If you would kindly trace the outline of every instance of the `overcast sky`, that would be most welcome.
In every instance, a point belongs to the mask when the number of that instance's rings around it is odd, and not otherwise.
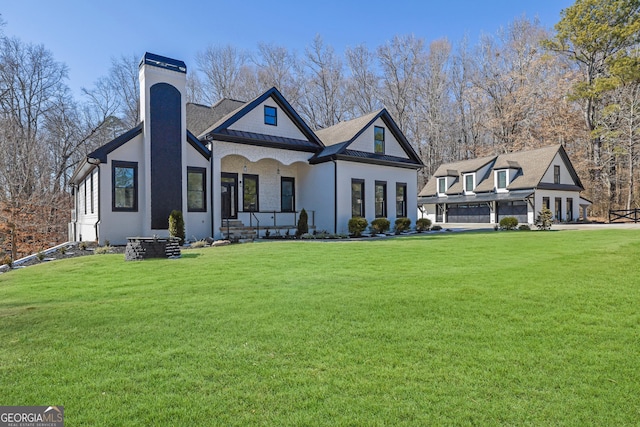
[[[211,44],[230,45],[253,51],[260,41],[288,47],[301,54],[317,33],[337,51],[363,43],[372,49],[388,41],[395,35],[413,34],[428,41],[445,38],[456,44],[466,35],[474,44],[482,33],[494,34],[518,17],[538,18],[543,26],[550,28],[559,20],[561,10],[573,4],[574,0],[422,0],[366,1],[334,0],[313,1],[297,0],[237,0],[233,1],[211,0],[116,0],[104,1],[82,0],[5,0],[0,7],[6,35],[18,37],[25,42],[42,44],[51,51],[56,59],[69,67],[69,85],[77,95],[81,87],[90,88],[99,77],[107,74],[111,59],[118,56],[135,54],[141,56],[147,51],[185,61],[188,67],[195,68],[195,55]]]

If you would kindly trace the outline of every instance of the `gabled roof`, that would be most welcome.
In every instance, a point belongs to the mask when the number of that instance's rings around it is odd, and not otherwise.
[[[479,158],[459,161],[450,163],[442,164],[437,168],[432,178],[427,183],[420,192],[418,196],[428,196],[437,194],[437,178],[444,177],[452,177],[456,178],[452,185],[447,189],[447,193],[456,194],[462,192],[462,183],[458,178],[464,173],[474,172],[481,169],[488,164],[492,162],[496,159],[496,156],[488,156]],[[484,177],[476,177],[480,179]]]
[[[309,160],[311,164],[315,164],[333,160],[344,160],[410,168],[420,168],[424,166],[419,157],[386,109],[384,109],[347,121],[341,122],[331,127],[315,131],[326,147]],[[350,145],[367,129],[378,119],[382,120],[408,156],[407,158],[348,149]]]
[[[510,169],[518,171],[507,187],[509,192],[534,189],[538,188],[573,191],[580,191],[584,190],[577,174],[571,163],[565,150],[562,145],[555,145],[537,149],[504,154],[496,156],[444,164],[440,166],[418,195],[423,198],[437,195],[437,177],[451,176],[451,171],[456,170],[460,176],[466,172],[476,171],[492,162],[489,173],[484,177],[476,177],[479,181],[474,191],[477,194],[493,192],[494,188],[493,171],[504,169]],[[567,169],[573,180],[574,184],[554,184],[541,182],[545,174],[551,166],[556,155],[560,155]],[[448,195],[462,194],[461,180],[457,180],[447,191]]]
[[[324,147],[323,143],[309,127],[277,89],[273,87],[253,100],[238,107],[221,118],[200,135],[200,139],[213,139],[255,145],[272,146],[276,146],[286,140],[281,148],[298,149],[298,150],[315,152]],[[295,139],[276,137],[276,136],[234,131],[228,128],[266,100],[271,97],[307,139],[307,141]]]
[[[96,159],[103,163],[107,161],[107,155],[124,144],[132,139],[136,136],[142,133],[143,126],[143,122],[140,122],[137,126],[126,132],[118,137],[98,148],[92,152],[87,155],[87,158]]]
[[[196,136],[200,136],[203,132],[212,126],[225,116],[246,104],[246,102],[226,98],[219,101],[211,107],[199,104],[191,103],[186,103],[186,111],[187,129]]]

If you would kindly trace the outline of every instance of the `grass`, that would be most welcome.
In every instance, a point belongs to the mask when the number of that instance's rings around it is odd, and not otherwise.
[[[182,259],[124,262],[122,255],[100,255],[47,263],[0,276],[0,405],[63,405],[68,425],[363,425],[638,425],[640,408],[640,230],[597,231],[452,233],[360,242],[268,242],[184,251]]]

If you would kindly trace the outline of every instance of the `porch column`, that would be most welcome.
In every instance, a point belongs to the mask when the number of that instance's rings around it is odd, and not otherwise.
[[[222,223],[221,218],[221,209],[220,205],[221,201],[221,158],[214,155],[212,155],[211,160],[211,207],[212,229],[212,237],[219,240],[222,236],[220,229]]]

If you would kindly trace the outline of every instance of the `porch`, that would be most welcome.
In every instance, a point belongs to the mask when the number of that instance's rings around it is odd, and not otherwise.
[[[231,241],[244,240],[251,240],[269,235],[272,236],[279,236],[294,235],[296,232],[300,211],[287,212],[277,211],[239,211],[236,218],[223,218],[220,231],[224,238]],[[306,211],[308,216],[308,223],[309,232],[315,231],[315,211]]]

